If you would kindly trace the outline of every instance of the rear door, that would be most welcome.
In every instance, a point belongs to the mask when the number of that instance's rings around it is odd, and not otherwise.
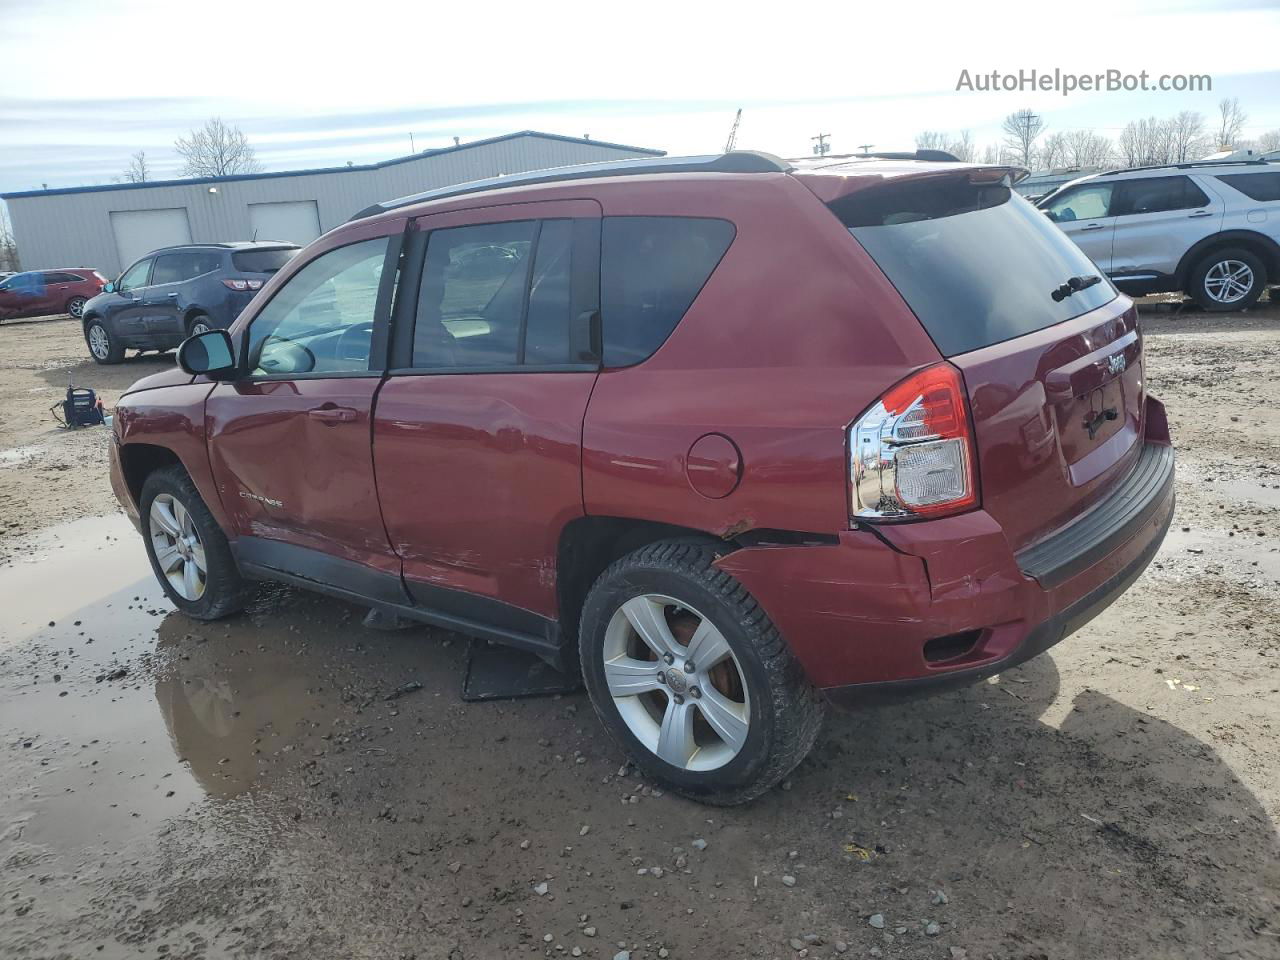
[[[371,437],[372,406],[385,369],[386,320],[396,277],[404,220],[375,222],[333,238],[297,267],[253,317],[231,329],[249,369],[247,376],[215,386],[205,405],[211,467],[222,503],[234,529],[238,560],[386,601],[403,602],[398,560],[383,529],[374,482]]]
[[[1112,266],[1114,232],[1116,221],[1114,213],[1114,182],[1090,182],[1068,188],[1048,199],[1042,207],[1048,217],[1104,272],[1111,272]]]
[[[1211,195],[1184,174],[1164,177],[1145,177],[1119,181],[1114,204],[1116,213],[1113,247],[1112,275],[1118,276],[1173,276],[1183,255],[1199,241],[1221,230],[1225,204],[1216,194]]]
[[[953,176],[865,190],[831,205],[897,288],[945,356],[963,374],[975,428],[982,506],[999,521],[1015,551],[1063,525],[1110,489],[1131,467],[1141,449],[1144,404],[1141,336],[1133,304],[1097,274],[1097,268],[1042,215],[1004,185],[972,183],[963,170]]]
[[[379,497],[388,534],[402,559],[404,579],[415,603],[465,619],[499,623],[522,635],[535,634],[556,615],[556,553],[560,528],[583,513],[580,463],[582,422],[598,369],[590,332],[598,306],[599,204],[585,199],[502,206],[419,218],[406,257],[406,279],[397,308],[391,372],[378,397],[374,423],[374,456]]]

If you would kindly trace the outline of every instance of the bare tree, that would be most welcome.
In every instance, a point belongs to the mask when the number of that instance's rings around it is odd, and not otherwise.
[[[1109,139],[1087,129],[1069,131],[1065,139],[1066,165],[1079,168],[1088,168],[1102,166],[1112,157],[1113,145]]]
[[[1235,145],[1249,116],[1240,107],[1238,98],[1224,98],[1219,102],[1220,126],[1218,133],[1218,145],[1220,149],[1228,149]]]
[[[1001,154],[1000,147],[995,144],[989,144],[983,149],[982,162],[986,164],[998,164],[1001,159]]]
[[[970,163],[976,161],[977,149],[970,131],[966,129],[961,131],[958,137],[952,140],[947,148],[960,161]]]
[[[1258,148],[1263,152],[1270,152],[1280,150],[1280,127],[1266,132],[1261,135],[1258,140]]]
[[[948,134],[942,131],[925,130],[915,137],[915,144],[918,150],[947,150]]]
[[[1121,158],[1129,166],[1148,166],[1170,162],[1170,156],[1172,140],[1167,122],[1154,117],[1150,117],[1127,123],[1118,140],[1118,147]]]
[[[1199,112],[1184,110],[1168,121],[1171,144],[1171,160],[1179,163],[1197,159],[1209,152],[1204,117]]]
[[[1051,134],[1046,138],[1040,152],[1040,164],[1043,168],[1050,169],[1068,166],[1069,158],[1068,135],[1064,132],[1059,131]]]
[[[1012,159],[1021,166],[1030,168],[1035,155],[1035,142],[1048,126],[1043,118],[1029,109],[1023,109],[1007,116],[1001,125],[1005,135],[1004,145],[1012,152]]]
[[[152,172],[144,150],[141,150],[131,156],[129,164],[121,176],[122,182],[133,183],[141,183],[150,181]]]
[[[0,203],[0,269],[8,271],[19,271],[20,265],[16,241],[9,222],[7,212],[4,206]]]
[[[200,130],[192,130],[189,137],[176,140],[174,144],[175,149],[184,161],[184,175],[194,177],[219,176],[259,172],[262,168],[248,139],[239,128],[227,124],[217,117],[209,119]]]

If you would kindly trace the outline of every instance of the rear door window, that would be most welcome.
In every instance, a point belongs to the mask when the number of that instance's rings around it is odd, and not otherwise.
[[[604,217],[602,231],[601,260],[601,305],[604,365],[610,367],[627,366],[641,362],[653,354],[674,330],[725,254],[735,235],[735,226],[726,220],[677,217]]]
[[[1118,198],[1115,211],[1117,215],[1135,215],[1205,207],[1210,201],[1200,188],[1186,176],[1144,178],[1119,182]]]
[[[1218,175],[1217,179],[1250,198],[1254,200],[1263,202],[1280,200],[1280,172],[1269,172],[1267,173],[1227,175]]]
[[[1044,215],[1004,184],[974,184],[958,178],[921,180],[865,190],[833,202],[830,207],[880,267],[927,330],[943,355],[952,356],[1018,337],[1086,313],[1111,301],[1118,295],[1105,276],[1058,301],[1052,294],[1072,277],[1097,277],[1098,269],[1078,247]]]

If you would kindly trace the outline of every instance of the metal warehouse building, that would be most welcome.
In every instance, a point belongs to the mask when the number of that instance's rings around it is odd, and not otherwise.
[[[663,155],[662,151],[529,131],[525,131],[371,164],[324,169],[4,193],[24,270],[71,266],[93,267],[112,277],[150,250],[174,244],[259,239],[307,243],[373,203],[457,183],[520,172],[584,163]]]

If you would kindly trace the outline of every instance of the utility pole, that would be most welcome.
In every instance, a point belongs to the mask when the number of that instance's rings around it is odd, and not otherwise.
[[[862,154],[866,155],[875,144],[867,143],[869,144],[864,144],[858,145],[860,150]]]
[[[813,153],[818,156],[825,156],[830,150],[830,146],[827,142],[830,136],[829,132],[811,137],[811,140],[816,141],[813,149]]]
[[[411,130],[409,136],[411,144],[411,154],[416,152],[416,148],[414,142],[414,136]]]
[[[738,108],[724,149],[724,153],[732,152],[735,148],[737,135],[742,115],[742,109]]]

